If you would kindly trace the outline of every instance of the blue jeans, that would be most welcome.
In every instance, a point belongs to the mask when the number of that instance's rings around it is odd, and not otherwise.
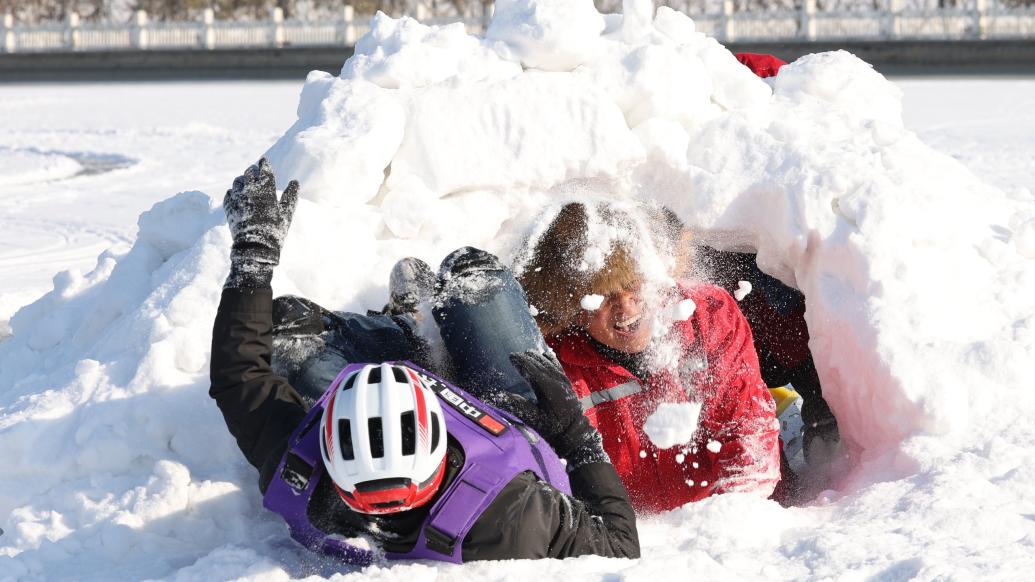
[[[492,392],[507,391],[536,402],[535,393],[509,361],[510,353],[532,350],[545,351],[546,344],[531,314],[525,293],[509,270],[493,255],[468,246],[453,252],[444,260],[439,274],[440,286],[433,313],[452,364],[452,374],[444,370],[431,370],[455,381],[458,385],[477,397],[491,400]],[[351,363],[409,360],[429,368],[426,345],[416,332],[416,323],[412,317],[377,314],[335,313],[325,316],[329,328],[315,342],[316,349],[297,366],[297,372],[289,375],[288,380],[309,402],[318,399],[343,367]]]

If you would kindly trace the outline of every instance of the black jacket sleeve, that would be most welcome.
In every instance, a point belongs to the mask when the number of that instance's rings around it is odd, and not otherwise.
[[[639,558],[640,550],[634,513],[626,491],[611,463],[589,463],[568,474],[573,495],[569,496],[542,482],[531,472],[523,473],[508,484],[476,522],[465,539],[462,550],[464,560],[563,558],[591,554],[607,557]]]
[[[270,366],[272,347],[272,290],[268,287],[256,289],[224,289],[214,324],[210,373],[211,385],[209,393],[221,410],[228,427],[248,461],[260,471],[260,490],[265,491],[287,446],[291,434],[305,416],[306,408],[301,397],[284,378],[275,374]]]

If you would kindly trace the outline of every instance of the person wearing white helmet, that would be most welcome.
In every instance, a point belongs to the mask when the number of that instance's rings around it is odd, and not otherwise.
[[[484,559],[559,558],[588,554],[636,558],[640,553],[634,514],[628,496],[554,356],[536,349],[511,353],[509,361],[529,390],[524,398],[506,391],[507,386],[463,385],[480,391],[474,395],[412,362],[421,352],[403,329],[394,329],[382,319],[352,314],[335,329],[343,344],[326,364],[340,367],[321,395],[304,395],[271,367],[274,308],[270,283],[297,200],[298,184],[292,181],[279,199],[270,165],[263,159],[235,181],[223,202],[233,239],[230,268],[213,328],[210,393],[247,460],[257,468],[265,506],[285,518],[292,537],[307,547],[359,565],[383,559],[433,559],[458,563]],[[465,277],[492,255],[464,251],[448,266],[452,277]],[[348,540],[365,536],[377,546],[374,551],[359,548]]]
[[[355,511],[370,514],[390,513],[422,506],[436,493],[443,479],[446,463],[446,432],[445,417],[435,394],[421,382],[410,367],[368,364],[351,372],[331,389],[326,403],[322,408],[318,441],[325,468],[344,502]]]

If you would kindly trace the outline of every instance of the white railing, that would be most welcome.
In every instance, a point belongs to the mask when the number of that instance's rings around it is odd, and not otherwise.
[[[151,22],[143,11],[137,12],[128,24],[83,22],[74,12],[63,23],[17,24],[9,13],[0,17],[0,53],[174,49],[256,48],[350,46],[368,30],[368,17],[356,17],[351,6],[346,6],[337,18],[321,21],[284,20],[282,9],[274,8],[266,21],[215,21],[212,10],[205,10],[200,21],[174,22]],[[974,0],[972,9],[899,10],[895,8],[899,0],[888,0],[889,9],[868,11],[817,11],[816,0],[803,0],[800,10],[753,12],[735,12],[733,0],[721,0],[718,12],[691,14],[699,30],[726,42],[763,41],[1035,39],[1035,7],[1008,9],[989,5],[989,0]],[[456,16],[437,16],[421,1],[414,15],[422,22],[436,25],[462,20],[470,33],[481,33],[491,16],[491,6],[479,17],[465,20]]]

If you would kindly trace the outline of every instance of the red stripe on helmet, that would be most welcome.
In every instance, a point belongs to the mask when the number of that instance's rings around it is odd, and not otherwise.
[[[326,420],[325,427],[325,446],[327,453],[328,460],[332,460],[334,455],[333,428],[333,410],[334,404],[337,394],[337,389],[332,395],[325,409]]]
[[[421,384],[419,379],[413,371],[407,368],[407,370],[411,378],[411,386],[415,392],[416,408],[416,413],[418,421],[418,431],[423,448],[428,448],[428,412]]]

